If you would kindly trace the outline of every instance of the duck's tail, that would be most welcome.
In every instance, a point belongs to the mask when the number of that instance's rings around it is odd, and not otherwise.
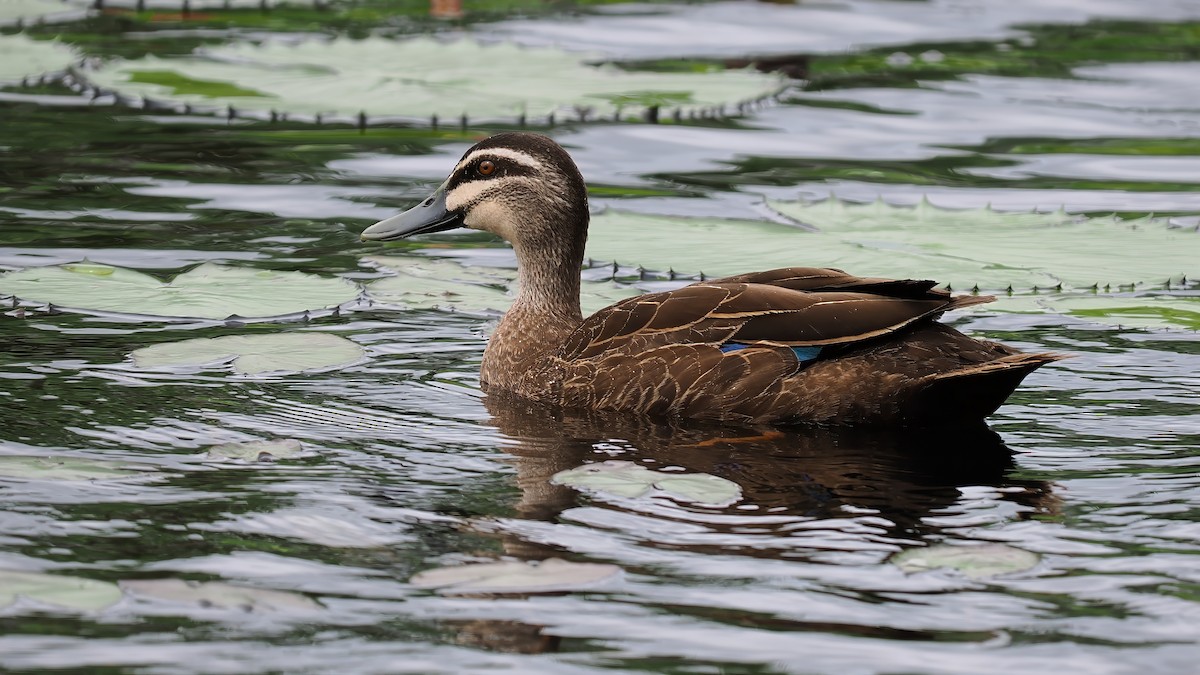
[[[911,403],[911,409],[917,419],[909,418],[916,423],[944,424],[951,420],[980,420],[990,415],[1000,407],[1027,375],[1042,366],[1068,357],[1064,355],[1051,353],[1016,353],[988,362],[928,376],[925,383]]]

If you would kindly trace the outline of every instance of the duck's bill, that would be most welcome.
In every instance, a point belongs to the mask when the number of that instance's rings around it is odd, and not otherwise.
[[[449,230],[462,226],[462,216],[446,208],[446,189],[444,184],[429,197],[416,206],[395,216],[383,220],[369,227],[361,233],[361,239],[367,241],[385,241],[403,238],[415,235]]]

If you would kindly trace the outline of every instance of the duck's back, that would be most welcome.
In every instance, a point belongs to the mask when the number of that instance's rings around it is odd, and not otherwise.
[[[976,422],[994,411],[1029,372],[1060,357],[1052,354],[1025,354],[998,344],[970,338],[936,320],[948,310],[991,301],[991,297],[959,296],[933,289],[934,282],[861,278],[830,269],[788,268],[698,283],[673,291],[629,298],[586,318],[546,363],[543,376],[555,385],[537,393],[539,398],[552,397],[565,406],[756,423],[877,424],[938,424]]]

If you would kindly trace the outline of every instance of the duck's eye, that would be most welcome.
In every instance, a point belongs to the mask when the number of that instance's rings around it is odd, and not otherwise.
[[[477,171],[480,175],[489,176],[493,174],[496,170],[496,165],[493,161],[485,160],[478,164]]]

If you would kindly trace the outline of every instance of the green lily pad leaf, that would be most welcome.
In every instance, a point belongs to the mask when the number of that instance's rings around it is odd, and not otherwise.
[[[303,452],[303,447],[300,441],[293,439],[281,439],[268,441],[256,441],[224,444],[211,447],[208,451],[208,457],[212,459],[229,459],[250,462],[273,461],[297,456]]]
[[[88,76],[95,84],[122,92],[195,105],[315,115],[333,113],[346,115],[399,116],[427,120],[434,115],[453,120],[465,113],[472,118],[542,117],[561,109],[588,109],[597,115],[611,116],[617,109],[667,103],[702,109],[757,99],[776,93],[784,83],[779,76],[748,70],[661,73],[626,71],[611,65],[591,65],[589,55],[546,48],[525,48],[507,43],[484,45],[467,38],[450,41],[428,37],[397,40],[374,37],[362,40],[341,39],[295,43],[272,41],[260,45],[241,43],[217,46],[184,58],[145,57],[129,61],[113,61]]]
[[[659,491],[679,500],[707,506],[726,506],[740,500],[742,495],[741,488],[734,482],[715,476],[700,473],[684,474],[655,472],[633,462],[621,460],[610,460],[556,473],[551,479],[553,484],[565,485],[589,492],[607,494],[628,498],[640,497],[653,491]]]
[[[654,483],[654,487],[687,502],[713,505],[729,505],[741,499],[741,490],[739,485],[731,481],[707,474],[699,473],[695,474],[668,475],[659,479]]]
[[[971,579],[979,579],[1025,571],[1037,565],[1040,559],[1037,554],[1004,544],[989,543],[980,545],[935,545],[925,548],[908,549],[894,556],[891,562],[907,573],[917,572],[943,568],[956,570]]]
[[[60,575],[0,570],[0,608],[6,607],[16,601],[18,596],[66,608],[88,611],[100,610],[113,605],[121,599],[122,593],[115,584],[83,578]]]
[[[355,283],[339,278],[327,278],[291,271],[271,271],[206,263],[181,274],[168,283],[137,271],[86,262],[66,265],[30,268],[0,275],[0,294],[12,295],[26,302],[51,304],[59,308],[85,312],[105,312],[171,318],[225,319],[231,317],[260,319],[334,308],[357,298],[361,290]]]
[[[542,593],[572,591],[585,589],[618,577],[622,569],[612,564],[576,563],[553,558],[538,562],[502,562],[465,565],[428,570],[413,576],[409,581],[415,588],[436,589],[445,594],[504,593]]]
[[[880,204],[855,205],[832,201],[813,205],[771,204],[779,210],[821,230],[816,232],[788,225],[753,221],[677,218],[608,211],[594,217],[587,252],[592,259],[717,276],[789,266],[831,266],[865,276],[934,279],[956,290],[979,289],[1003,293],[998,302],[985,308],[993,311],[1052,312],[1128,326],[1196,328],[1196,297],[1146,291],[1167,287],[1180,291],[1182,278],[1200,279],[1199,233],[1191,229],[1172,228],[1166,220],[1147,218],[1125,221],[1050,213],[998,213],[990,210],[950,211],[927,205],[911,209]],[[687,240],[687,248],[663,247],[661,242]],[[728,253],[736,244],[737,257]],[[1005,293],[1011,283],[1014,295]]]
[[[1005,213],[989,209],[957,210],[940,209],[925,202],[916,207],[898,207],[879,202],[871,204],[849,204],[833,199],[820,202],[770,202],[772,209],[818,230],[795,243],[808,260],[873,276],[935,279],[956,289],[1013,290],[1018,292],[1059,287],[1076,288],[1132,286],[1142,284],[1163,285],[1167,280],[1200,275],[1200,235],[1192,228],[1175,228],[1165,219],[1148,218],[1120,220],[1111,217],[1091,218],[1063,213]]]
[[[253,612],[309,612],[324,609],[319,603],[300,594],[283,591],[244,587],[218,582],[204,582],[175,579],[151,579],[147,580],[128,580],[120,582],[120,588],[134,595],[149,599],[200,607]]]
[[[0,83],[9,83],[18,82],[25,78],[62,72],[72,65],[78,58],[72,49],[56,41],[34,40],[22,34],[0,35]],[[58,5],[60,13],[66,8],[61,3],[53,3]],[[4,5],[0,3],[0,12],[4,12]]]
[[[509,289],[516,279],[515,269],[467,267],[452,260],[390,256],[368,256],[365,260],[383,269],[393,272],[395,276],[378,279],[366,285],[367,296],[374,301],[401,306],[408,309],[452,308],[464,311],[476,311],[505,308],[510,304]]]
[[[128,463],[72,457],[54,456],[11,455],[0,455],[0,479],[12,478],[30,480],[85,481],[118,479],[141,474],[138,470],[131,468]]]
[[[365,359],[365,351],[353,341],[328,333],[303,331],[257,335],[237,335],[212,338],[198,338],[143,347],[133,351],[130,355],[136,367],[143,369],[223,367],[231,366],[235,372],[250,375],[285,372],[313,372],[345,367]]]
[[[367,297],[378,302],[399,305],[407,309],[453,309],[463,311],[505,310],[511,303],[518,287],[516,270],[512,268],[459,264],[456,260],[425,257],[367,256],[364,260],[382,269],[393,272],[396,276],[383,278],[366,284]],[[590,313],[642,291],[630,286],[606,282],[585,283],[581,289],[581,304],[585,313]]]
[[[1041,235],[1068,227],[1119,231],[1132,238],[1141,238],[1156,251],[1150,260],[1127,260],[1119,250],[1093,250],[1086,259],[1063,256],[1062,270],[1080,278],[1156,279],[1163,287],[1171,276],[1174,290],[1181,289],[1180,277],[1200,278],[1199,264],[1179,246],[1200,244],[1200,236],[1189,230],[1170,228],[1165,221],[1149,219],[1121,222],[1106,218],[1090,219],[1058,213],[998,213],[990,210],[950,211],[926,205],[915,209],[876,204],[844,206],[850,228],[866,228],[871,219],[905,227],[915,240],[921,240],[924,220],[932,220],[935,228],[951,229],[957,221],[982,223],[984,228],[1017,228],[1013,235],[1020,243],[987,245],[994,250],[1012,250],[1013,265],[994,264],[989,267],[953,251],[971,236],[947,236],[943,244],[929,243],[929,250],[946,252],[897,255],[889,247],[872,248],[867,243],[842,241],[841,234],[809,231],[789,225],[756,221],[680,218],[607,211],[594,216],[588,243],[588,257],[595,261],[619,261],[622,271],[612,280],[604,263],[584,271],[581,298],[585,315],[644,290],[659,290],[655,283],[638,283],[636,267],[661,270],[651,278],[665,278],[660,271],[671,269],[713,277],[778,267],[803,265],[840,267],[858,275],[936,279],[958,290],[969,290],[978,283],[983,291],[1002,292],[998,302],[984,309],[1007,312],[1058,313],[1128,327],[1167,327],[1197,329],[1197,297],[1154,292],[1130,295],[1128,285],[1081,291],[1060,275],[1017,266],[1042,259],[1049,270],[1055,261],[1016,249],[1022,246],[1035,247]],[[424,256],[371,256],[364,260],[398,275],[368,284],[368,297],[413,308],[431,307],[504,310],[517,290],[515,269],[461,264],[454,259],[437,259]],[[1170,275],[1144,277],[1156,260],[1181,271]],[[808,217],[823,228],[841,228],[835,216]],[[686,249],[661,246],[682,237],[689,243]],[[1150,288],[1154,283],[1134,284],[1133,289]],[[737,257],[728,255],[736,243]]]
[[[1200,295],[1172,295],[1164,293],[1129,295],[1103,295],[1090,294],[1058,294],[1003,297],[997,307],[1007,312],[1064,314],[1093,322],[1129,328],[1177,328],[1200,330]]]

